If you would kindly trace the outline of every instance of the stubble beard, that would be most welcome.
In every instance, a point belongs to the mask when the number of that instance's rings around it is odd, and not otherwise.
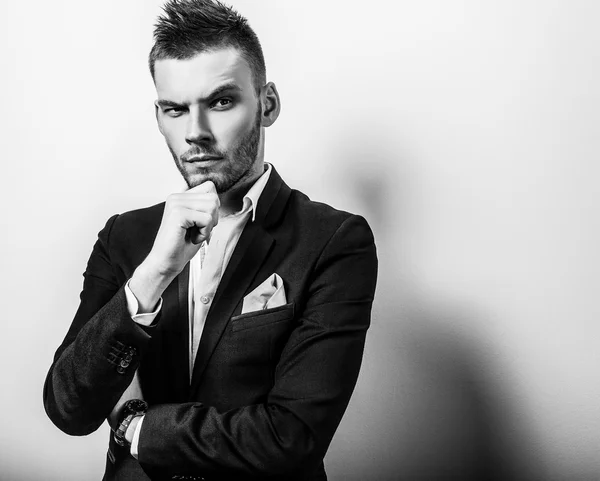
[[[232,150],[220,151],[213,146],[208,144],[204,146],[194,145],[187,151],[179,157],[167,143],[177,168],[187,184],[188,188],[192,188],[210,179],[214,184],[218,194],[222,194],[243,183],[244,180],[252,175],[252,170],[257,159],[260,141],[261,117],[261,112],[259,108],[251,129]],[[209,168],[197,167],[193,176],[185,169],[185,159],[204,154],[222,157],[218,171]]]

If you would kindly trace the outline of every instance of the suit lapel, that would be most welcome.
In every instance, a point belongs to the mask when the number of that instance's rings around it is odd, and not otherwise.
[[[289,197],[290,191],[273,167],[269,179],[259,199],[255,221],[248,220],[221,280],[210,309],[207,318],[194,364],[190,394],[196,391],[200,383],[202,375],[215,348],[236,308],[246,293],[248,288],[273,247],[274,239],[267,230],[281,215]]]

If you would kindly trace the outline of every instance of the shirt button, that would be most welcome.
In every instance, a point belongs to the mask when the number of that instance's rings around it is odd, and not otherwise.
[[[203,304],[208,304],[210,300],[209,297],[205,296],[202,296],[201,299],[200,299]]]

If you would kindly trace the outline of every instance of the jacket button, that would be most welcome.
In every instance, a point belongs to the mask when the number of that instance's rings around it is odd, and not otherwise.
[[[210,301],[209,297],[205,296],[202,296],[201,299],[200,299],[203,304],[208,304]]]
[[[125,369],[119,365],[116,370],[119,374],[123,374],[125,373]]]
[[[120,367],[125,368],[127,368],[129,365],[130,364],[128,360],[124,359],[120,361]]]

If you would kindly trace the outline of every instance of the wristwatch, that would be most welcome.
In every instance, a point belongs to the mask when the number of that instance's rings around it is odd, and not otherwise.
[[[114,441],[121,446],[128,446],[131,444],[125,439],[125,434],[132,420],[136,417],[144,415],[148,409],[148,405],[145,401],[138,399],[134,399],[126,402],[123,407],[119,417],[119,422],[117,428],[114,432]]]

